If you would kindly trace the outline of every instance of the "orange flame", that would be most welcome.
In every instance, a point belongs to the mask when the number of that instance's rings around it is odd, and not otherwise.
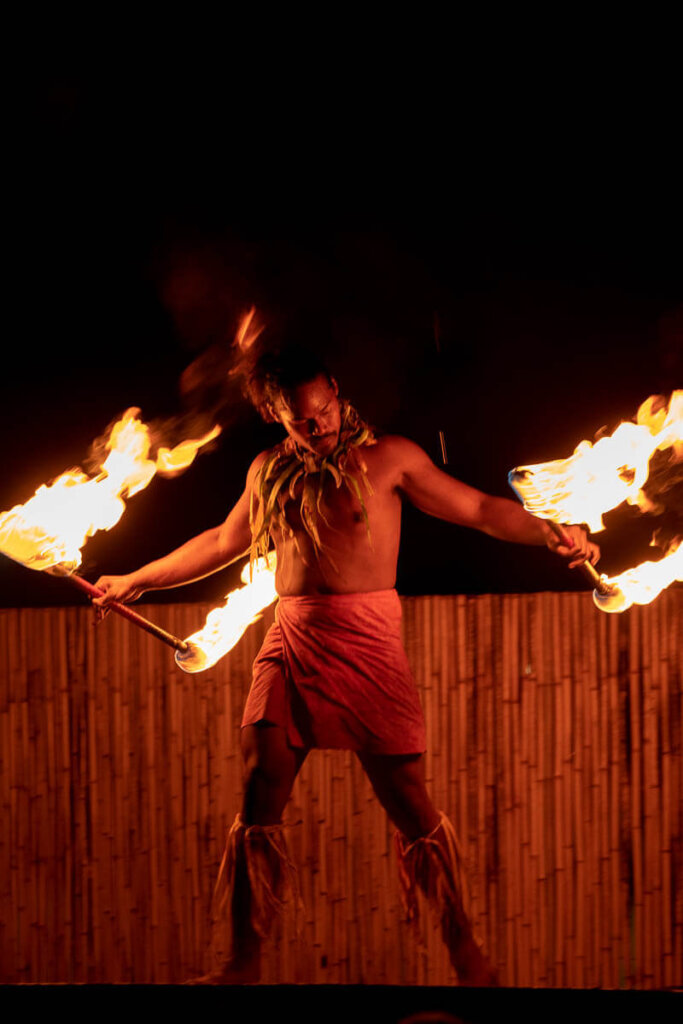
[[[656,452],[669,450],[671,467],[683,461],[683,390],[673,391],[669,402],[662,405],[659,396],[651,396],[640,407],[634,422],[622,422],[611,435],[603,437],[594,444],[583,440],[568,459],[516,468],[509,475],[510,483],[522,499],[526,509],[534,515],[562,524],[586,523],[593,533],[604,530],[602,515],[626,502],[645,512],[657,510],[657,506],[644,491],[650,471],[650,461]],[[680,538],[675,537],[666,556],[658,562],[646,562],[614,578],[602,577],[614,589],[611,595],[595,595],[596,605],[606,611],[620,611],[634,603],[648,604],[666,587],[682,578],[681,562],[683,551]]]
[[[163,474],[175,473],[190,465],[199,449],[221,431],[219,427],[198,441],[185,441],[173,449],[160,449],[156,461],[149,458],[151,442],[148,426],[138,419],[139,410],[134,408],[126,411],[112,429],[104,447],[108,453],[95,477],[89,477],[80,469],[66,471],[49,485],[41,485],[30,500],[0,515],[0,552],[32,569],[43,570],[60,565],[73,572],[81,563],[81,549],[89,537],[100,530],[110,530],[120,519],[125,509],[125,500],[148,485],[157,472]]]
[[[677,540],[665,557],[657,562],[647,561],[614,577],[602,576],[606,583],[612,588],[611,592],[604,595],[594,592],[594,601],[598,608],[607,612],[620,612],[635,604],[649,604],[667,587],[676,581],[683,582],[683,543]]]
[[[189,647],[187,652],[176,651],[176,663],[187,673],[196,673],[211,667],[234,647],[248,627],[259,619],[263,610],[277,598],[275,586],[276,556],[274,552],[257,560],[250,581],[250,566],[246,564],[240,576],[245,585],[228,593],[224,605],[209,612],[205,627],[185,639]]]
[[[256,310],[253,306],[242,318],[239,324],[233,344],[243,353],[246,353],[254,344],[257,339],[263,331],[263,326],[256,321]]]
[[[180,443],[172,449],[165,447],[160,447],[157,452],[156,465],[157,472],[164,476],[173,475],[182,471],[191,464],[200,448],[214,439],[222,432],[220,426],[216,426],[198,441],[188,440]]]
[[[592,532],[598,532],[605,528],[601,516],[625,501],[647,511],[653,507],[642,491],[648,476],[649,462],[656,451],[672,447],[675,461],[683,459],[683,391],[675,391],[667,408],[654,413],[655,396],[647,399],[639,409],[636,422],[622,422],[612,435],[600,439],[593,445],[589,440],[582,441],[568,459],[521,467],[512,472],[511,481],[523,500],[525,508],[534,515],[560,523],[586,523]]]

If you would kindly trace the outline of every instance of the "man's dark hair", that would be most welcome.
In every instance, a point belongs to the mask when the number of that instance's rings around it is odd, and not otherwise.
[[[331,385],[332,375],[320,355],[311,349],[300,345],[290,345],[277,351],[264,351],[251,364],[243,369],[242,386],[245,394],[266,422],[273,422],[274,418],[269,408],[279,396],[286,396],[300,385],[310,382],[320,375],[325,376]]]

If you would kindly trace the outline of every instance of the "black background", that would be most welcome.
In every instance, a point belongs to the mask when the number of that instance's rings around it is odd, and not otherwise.
[[[377,428],[411,436],[440,464],[439,430],[446,436],[448,472],[487,492],[510,496],[506,473],[516,465],[569,456],[578,442],[633,416],[646,396],[680,387],[683,307],[677,105],[670,83],[633,65],[590,87],[571,62],[549,83],[551,52],[541,79],[520,64],[463,63],[465,44],[433,57],[422,46],[419,68],[406,48],[379,62],[376,52],[308,50],[307,59],[265,57],[253,38],[238,67],[226,58],[209,73],[196,49],[192,69],[178,55],[167,64],[37,65],[9,103],[6,210],[6,317],[2,383],[3,451],[0,509],[26,500],[38,486],[85,459],[90,444],[126,407],[139,406],[146,421],[180,412],[179,375],[208,346],[230,342],[239,318],[253,303],[273,330],[297,328],[319,342],[346,393]],[[281,436],[242,404],[234,405],[219,444],[174,481],[157,479],[132,500],[119,526],[87,543],[82,571],[89,577],[131,570],[224,518],[241,491],[253,455]],[[430,519],[406,507],[397,587],[403,594],[585,589],[583,579],[545,550],[512,545]],[[617,573],[645,555],[653,524],[623,510],[607,517],[610,529],[600,536],[604,571]],[[73,603],[70,587],[1,559],[0,602],[3,606]],[[145,600],[214,600],[237,582],[237,568],[187,588],[145,596]]]

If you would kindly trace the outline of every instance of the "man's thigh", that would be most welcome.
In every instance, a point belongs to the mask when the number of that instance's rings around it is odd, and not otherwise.
[[[256,768],[263,774],[267,776],[271,775],[276,778],[291,774],[295,777],[308,752],[305,748],[294,748],[288,742],[285,727],[264,721],[241,728],[241,749],[246,769]]]
[[[411,839],[428,833],[438,826],[440,818],[428,794],[425,783],[425,760],[423,754],[407,755],[380,755],[359,753],[359,759],[381,803],[396,826]]]
[[[285,729],[281,726],[261,723],[243,727],[241,741],[244,760],[244,785],[243,816],[245,823],[265,825],[278,823],[291,793],[294,782],[307,754],[307,750],[292,747],[288,744]]]

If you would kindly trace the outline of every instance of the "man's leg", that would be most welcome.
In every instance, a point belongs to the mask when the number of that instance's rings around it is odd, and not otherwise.
[[[360,753],[359,758],[383,807],[399,831],[397,844],[404,898],[410,915],[417,916],[415,884],[419,885],[440,916],[442,934],[461,983],[484,986],[497,984],[495,975],[473,934],[468,916],[465,896],[466,880],[458,843],[451,822],[436,810],[428,794],[424,779],[424,755],[392,756]]]
[[[242,808],[230,831],[214,894],[213,909],[213,947],[218,966],[204,979],[219,982],[258,981],[261,943],[281,904],[293,870],[288,858],[280,819],[308,750],[290,748],[283,727],[261,723],[242,728],[241,744],[244,763],[244,794]]]
[[[428,835],[440,824],[440,816],[430,798],[425,785],[423,755],[373,755],[359,752],[359,758],[377,796],[392,822],[409,841]]]
[[[279,824],[294,783],[308,753],[307,749],[290,747],[284,727],[263,723],[242,727],[241,734],[241,744],[244,766],[244,790],[242,817],[245,824],[265,826]]]

